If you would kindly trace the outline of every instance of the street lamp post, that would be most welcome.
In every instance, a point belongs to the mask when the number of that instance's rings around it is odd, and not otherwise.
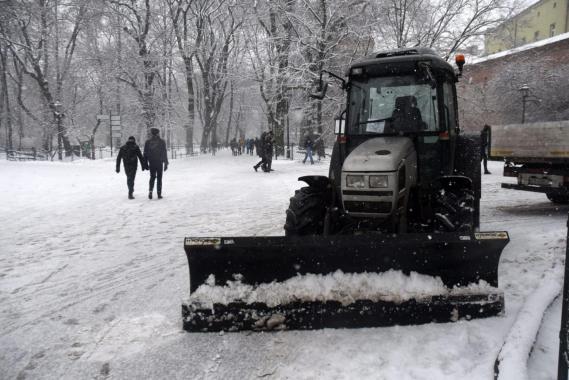
[[[529,87],[527,84],[523,84],[519,89],[522,95],[522,119],[521,124],[525,123],[525,115],[526,101],[529,95]]]
[[[525,123],[526,103],[532,101],[538,103],[542,101],[535,96],[531,94],[531,88],[526,84],[524,84],[518,89],[522,95],[522,119],[521,124]]]
[[[519,89],[522,95],[522,119],[521,124],[525,123],[525,117],[526,101],[529,95],[529,87],[527,84],[523,84]]]

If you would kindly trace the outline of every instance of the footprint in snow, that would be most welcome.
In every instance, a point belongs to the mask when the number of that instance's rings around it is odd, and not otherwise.
[[[66,325],[79,325],[79,321],[77,319],[73,318],[70,318],[63,322]]]
[[[93,313],[96,314],[100,313],[104,311],[108,305],[106,304],[101,304],[99,305],[93,309]]]

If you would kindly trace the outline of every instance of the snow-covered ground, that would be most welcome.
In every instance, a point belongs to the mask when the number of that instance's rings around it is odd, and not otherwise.
[[[525,366],[514,361],[529,351],[532,324],[540,331],[526,372],[530,379],[553,379],[556,375],[560,301],[555,301],[539,324],[539,307],[545,308],[560,286],[565,246],[565,222],[569,208],[552,205],[544,195],[501,189],[501,163],[490,162],[491,175],[483,176],[482,230],[508,230],[512,238],[500,261],[499,279],[506,296],[506,314],[501,317],[444,324],[381,328],[260,333],[188,334],[181,330],[181,301],[189,295],[188,272],[183,246],[184,236],[281,235],[288,199],[301,184],[295,178],[307,174],[327,174],[327,162],[305,165],[297,161],[274,160],[275,172],[268,174],[251,169],[258,157],[233,157],[225,150],[214,157],[204,156],[174,160],[164,177],[164,200],[146,200],[147,172],[138,172],[134,200],[128,200],[124,173],[115,174],[113,160],[59,162],[0,162],[1,192],[0,215],[0,378],[102,378],[158,378],[237,379],[271,378],[308,379],[318,378],[429,379],[493,379],[494,362],[502,348],[504,374],[513,380],[526,375]],[[513,365],[519,373],[508,375]]]

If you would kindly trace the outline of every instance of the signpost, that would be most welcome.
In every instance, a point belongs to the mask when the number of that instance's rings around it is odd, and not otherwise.
[[[97,115],[97,120],[109,122],[111,157],[113,153],[113,136],[118,138],[122,137],[121,115],[114,115],[111,113],[107,114],[101,114]]]

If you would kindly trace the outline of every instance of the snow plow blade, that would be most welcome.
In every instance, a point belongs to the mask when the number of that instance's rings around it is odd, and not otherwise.
[[[471,234],[450,233],[432,234],[378,235],[371,234],[342,236],[193,238],[184,239],[190,274],[190,300],[182,306],[183,328],[190,332],[290,329],[348,328],[417,324],[494,316],[503,313],[504,300],[502,291],[498,289],[498,266],[501,252],[509,241],[508,232],[482,232]],[[340,289],[331,294],[341,294],[340,300],[326,294],[313,297],[304,293],[283,298],[282,293],[273,299],[265,286],[285,285],[284,293],[294,290],[290,282],[299,279],[343,278],[347,275],[357,276],[386,275],[439,281],[439,291],[424,292],[421,286],[402,297],[396,294],[371,293],[365,284],[373,283],[374,279],[359,278],[365,294],[345,294],[349,289]],[[261,293],[270,295],[266,302],[262,301]],[[305,282],[305,288],[313,287],[312,282]],[[262,289],[252,297],[254,289]]]

